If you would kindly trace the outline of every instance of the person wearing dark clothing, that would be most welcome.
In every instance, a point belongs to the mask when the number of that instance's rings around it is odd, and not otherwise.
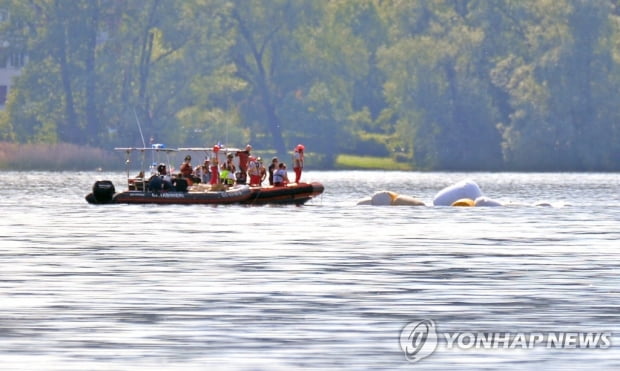
[[[268,168],[268,172],[269,176],[268,175],[269,183],[270,185],[274,185],[273,175],[278,168],[278,164],[279,162],[277,157],[273,157],[272,162],[269,166]]]
[[[251,155],[250,150],[251,152],[252,146],[248,144],[244,151],[239,151],[235,153],[235,157],[239,157],[239,165],[240,175],[237,180],[237,184],[246,184],[246,179],[248,168],[249,159]]]

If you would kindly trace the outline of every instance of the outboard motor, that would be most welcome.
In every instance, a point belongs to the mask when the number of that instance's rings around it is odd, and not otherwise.
[[[112,182],[108,180],[103,180],[101,181],[96,181],[93,186],[92,193],[94,198],[97,203],[103,204],[111,202],[113,197],[115,193],[115,188]]]

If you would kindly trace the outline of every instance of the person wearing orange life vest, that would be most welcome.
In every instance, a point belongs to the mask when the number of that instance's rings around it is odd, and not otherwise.
[[[299,183],[304,165],[304,151],[305,147],[301,144],[299,144],[295,147],[293,155],[293,167],[295,174],[295,183]]]

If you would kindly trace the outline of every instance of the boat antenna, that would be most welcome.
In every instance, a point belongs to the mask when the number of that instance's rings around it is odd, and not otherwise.
[[[145,140],[143,134],[141,127],[141,125],[137,114],[135,108],[133,108],[134,115],[136,120],[139,131],[143,145],[143,148],[146,148]]]

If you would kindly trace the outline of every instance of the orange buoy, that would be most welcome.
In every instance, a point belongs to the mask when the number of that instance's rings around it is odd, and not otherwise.
[[[464,199],[460,199],[452,203],[451,206],[472,207],[476,205],[475,204],[474,200],[467,198],[462,198]]]

